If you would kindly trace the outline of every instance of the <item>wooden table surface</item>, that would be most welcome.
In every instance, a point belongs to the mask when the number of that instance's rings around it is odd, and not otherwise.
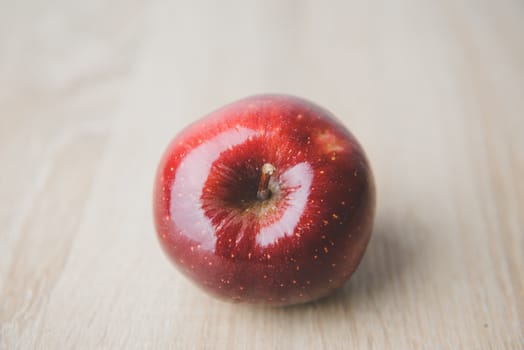
[[[140,1],[136,0],[57,1],[0,1],[0,349],[390,349],[524,349],[524,2],[516,0],[414,1]],[[332,110],[355,134],[366,149],[376,175],[378,207],[374,234],[360,268],[343,290],[317,303],[280,309],[224,303],[204,295],[176,271],[161,252],[152,227],[151,196],[155,167],[166,144],[183,126],[229,101],[261,92],[282,92],[306,97]]]

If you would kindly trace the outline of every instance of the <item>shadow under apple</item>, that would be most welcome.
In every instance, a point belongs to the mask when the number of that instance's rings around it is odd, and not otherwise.
[[[388,298],[388,294],[391,290],[400,286],[410,273],[424,271],[428,262],[429,251],[428,240],[423,239],[427,231],[414,217],[407,220],[393,216],[382,215],[377,217],[372,235],[364,257],[356,271],[345,285],[333,294],[313,303],[291,306],[283,309],[288,310],[293,309],[297,310],[315,308],[343,307],[357,310],[362,305],[369,304],[372,298],[376,304],[377,299]]]

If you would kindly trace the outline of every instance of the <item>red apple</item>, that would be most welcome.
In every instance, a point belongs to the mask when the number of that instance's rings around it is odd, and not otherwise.
[[[263,95],[246,98],[225,106],[184,129],[169,145],[160,162],[154,189],[154,219],[161,246],[179,269],[199,286],[217,296],[235,301],[263,303],[273,305],[286,305],[311,301],[327,295],[344,284],[359,264],[371,235],[375,203],[375,193],[372,173],[364,152],[352,134],[328,111],[306,100],[284,95]]]

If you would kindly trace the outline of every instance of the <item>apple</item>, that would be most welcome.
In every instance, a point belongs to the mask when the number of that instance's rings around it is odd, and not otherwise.
[[[328,295],[345,283],[358,266],[371,235],[375,208],[375,188],[371,169],[363,150],[354,137],[330,112],[306,100],[286,95],[260,95],[243,99],[223,107],[184,129],[171,142],[160,161],[154,185],[154,220],[161,246],[180,271],[205,290],[219,297],[234,301],[279,305],[287,305],[311,301]]]

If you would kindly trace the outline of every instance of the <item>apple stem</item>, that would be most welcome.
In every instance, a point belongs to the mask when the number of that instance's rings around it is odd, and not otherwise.
[[[269,198],[271,194],[271,192],[269,188],[269,184],[271,177],[277,169],[270,163],[266,163],[262,166],[261,171],[261,175],[257,193],[257,198],[260,200],[265,200]]]

